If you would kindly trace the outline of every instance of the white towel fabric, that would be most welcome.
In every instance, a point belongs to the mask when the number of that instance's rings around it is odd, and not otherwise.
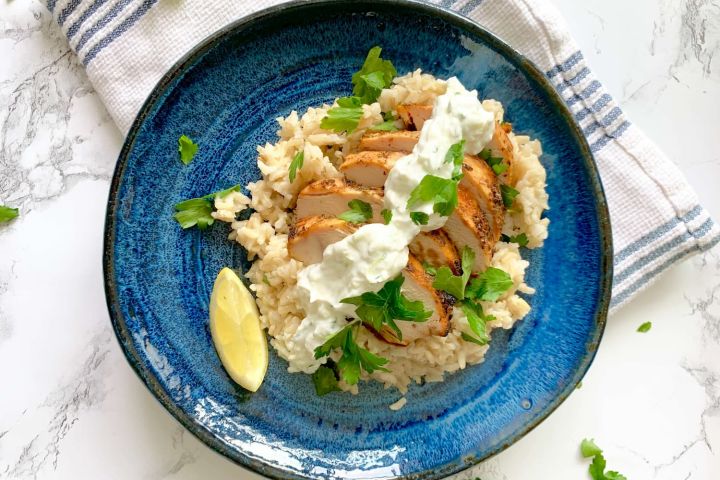
[[[679,260],[707,249],[720,241],[720,231],[674,164],[629,121],[590,70],[559,13],[545,0],[434,0],[438,4],[455,10],[478,22],[525,55],[541,68],[566,101],[583,129],[597,161],[610,208],[615,252],[612,309],[617,308],[650,284],[657,275]],[[180,57],[208,35],[240,17],[280,2],[276,0],[165,0],[46,0],[48,7],[66,35],[71,46],[87,69],[88,76],[121,130],[127,132],[138,110],[159,79]]]

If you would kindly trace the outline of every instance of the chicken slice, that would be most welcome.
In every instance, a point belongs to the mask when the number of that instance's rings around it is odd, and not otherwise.
[[[516,165],[514,161],[514,146],[509,136],[511,129],[511,124],[507,123],[502,123],[496,122],[496,126],[491,140],[487,147],[491,149],[492,156],[501,156],[508,165],[508,169],[499,176],[501,183],[515,185],[518,175],[516,171]]]
[[[418,259],[434,267],[448,266],[457,275],[461,274],[461,262],[457,250],[449,237],[445,231],[441,229],[427,232],[422,232],[413,239],[409,246],[410,252]]]
[[[307,265],[318,263],[322,260],[324,251],[327,246],[339,241],[355,232],[358,227],[353,224],[337,218],[324,215],[306,217],[299,220],[290,228],[288,239],[288,252],[291,257]]]
[[[398,338],[393,330],[389,327],[385,326],[378,334],[381,338],[389,343],[400,345],[407,345],[411,342],[420,338],[430,336],[447,336],[450,326],[450,318],[454,299],[449,295],[432,287],[433,278],[426,273],[420,261],[414,255],[409,255],[408,264],[402,273],[405,280],[402,287],[402,293],[411,301],[422,301],[426,310],[432,311],[432,315],[425,321],[421,322],[403,321],[395,321],[402,334],[402,338]]]
[[[478,206],[487,218],[490,228],[490,240],[494,246],[500,237],[504,221],[505,208],[503,202],[499,182],[497,177],[489,165],[483,160],[476,156],[470,155],[465,155],[463,166],[463,177],[459,185],[472,195]]]
[[[385,131],[371,131],[364,134],[360,141],[359,146],[359,150],[391,151],[398,152],[411,152],[413,148],[418,141],[420,132],[416,131],[398,130],[400,131],[383,132]]]
[[[480,210],[471,193],[463,186],[458,187],[458,205],[448,218],[443,228],[455,245],[458,251],[462,251],[463,247],[468,246],[475,252],[475,260],[472,271],[477,272],[484,271],[491,259],[494,243],[490,238],[490,226],[484,213]]]
[[[397,160],[405,155],[403,152],[384,151],[363,151],[356,153],[347,155],[343,163],[340,165],[339,170],[344,174],[347,179],[368,187],[383,187],[389,172]]]
[[[316,181],[303,188],[299,194],[295,211],[296,219],[319,215],[325,215],[335,217],[350,209],[348,203],[352,200],[358,199],[371,205],[373,212],[373,216],[370,221],[375,223],[382,222],[382,217],[380,213],[383,207],[383,193],[381,188],[364,187],[352,182],[341,179],[326,179]]]
[[[409,130],[415,130],[420,131],[422,128],[426,120],[432,115],[433,107],[432,105],[409,104],[401,104],[396,107],[397,112]]]

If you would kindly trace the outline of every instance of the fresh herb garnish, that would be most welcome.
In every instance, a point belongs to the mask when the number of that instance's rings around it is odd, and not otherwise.
[[[262,282],[266,285],[270,286],[271,285],[267,276],[268,275],[264,273],[262,278]]]
[[[510,208],[512,205],[516,196],[519,194],[519,191],[509,185],[501,184],[500,188],[501,190],[501,194],[504,205],[506,208]]]
[[[0,223],[4,223],[17,218],[19,214],[19,210],[16,208],[8,207],[0,204]]]
[[[595,444],[593,440],[585,439],[581,443],[580,447],[582,456],[585,458],[593,457],[593,460],[588,469],[590,476],[593,480],[628,480],[625,476],[616,471],[605,471],[606,465],[606,461],[602,453],[602,450]]]
[[[419,204],[430,202],[433,203],[433,211],[443,216],[449,216],[457,206],[458,200],[458,183],[462,177],[462,170],[464,139],[450,147],[445,157],[445,163],[453,162],[454,166],[453,174],[452,178],[448,179],[431,175],[426,175],[414,189],[411,193],[407,203],[407,208],[410,209]]]
[[[381,48],[376,46],[370,49],[361,69],[352,76],[353,90],[353,96],[340,98],[337,100],[338,106],[330,109],[320,123],[321,128],[338,132],[351,132],[356,129],[363,114],[362,105],[375,102],[383,88],[389,87],[397,73],[391,62],[380,57]],[[390,129],[390,125],[387,120],[373,129]]]
[[[637,332],[644,333],[648,332],[651,328],[652,327],[652,323],[650,322],[644,322],[644,323],[640,325],[637,329]]]
[[[181,135],[178,140],[178,150],[180,157],[181,162],[187,166],[193,159],[198,150],[198,144],[194,143],[187,135]]]
[[[341,349],[342,355],[337,364],[341,377],[347,384],[352,385],[356,384],[360,378],[361,369],[371,373],[377,370],[384,371],[389,371],[383,367],[389,360],[373,354],[368,350],[361,347],[356,343],[355,338],[360,322],[356,320],[349,323],[342,329],[331,337],[323,344],[315,349],[314,356],[318,359],[328,355],[335,349]]]
[[[437,269],[436,277],[432,285],[436,289],[445,291],[459,300],[465,299],[465,288],[470,277],[475,258],[475,254],[469,247],[465,246],[462,251],[461,257],[462,271],[462,275],[458,276],[453,274],[449,267],[443,265]]]
[[[372,208],[370,204],[358,199],[349,201],[347,206],[351,209],[337,216],[338,218],[347,222],[357,224],[367,222],[372,218],[373,214]]]
[[[201,197],[186,200],[175,205],[176,212],[173,216],[183,229],[190,228],[197,225],[200,230],[203,230],[214,223],[214,219],[211,214],[214,210],[214,198],[223,198],[231,192],[241,190],[240,184],[235,186]]]
[[[391,220],[393,215],[391,210],[387,209],[382,209],[381,214],[383,218],[386,225],[390,223]]]
[[[514,236],[510,236],[503,234],[501,236],[501,241],[508,243],[517,243],[521,247],[526,247],[528,243],[528,239],[526,233],[521,233]]]
[[[513,286],[513,282],[509,274],[500,269],[493,267],[488,267],[485,271],[474,278],[466,288],[466,297],[481,301],[495,301]]]
[[[394,320],[421,322],[426,321],[433,313],[424,310],[424,304],[420,301],[411,301],[401,293],[401,287],[404,282],[404,278],[401,274],[394,279],[389,281],[377,292],[366,292],[359,296],[346,298],[340,301],[343,303],[357,305],[355,312],[359,319],[379,332],[383,325],[387,325],[394,331],[398,338],[402,340],[402,334]]]
[[[365,60],[361,69],[352,76],[353,90],[353,95],[359,97],[362,102],[367,104],[375,102],[383,88],[389,87],[397,72],[391,61],[382,59],[380,55],[382,51],[381,47],[375,46],[369,50]]]
[[[422,264],[424,269],[427,274],[434,276],[436,276],[438,271],[436,267],[432,265],[425,261]]]
[[[396,126],[397,118],[390,114],[383,114],[384,121],[374,126],[370,127],[370,130],[383,131],[396,131],[400,129]]]
[[[411,220],[417,225],[427,225],[429,221],[429,215],[423,212],[411,212],[410,215]]]
[[[504,159],[501,157],[493,157],[490,149],[486,148],[480,152],[479,157],[486,161],[492,169],[496,175],[500,175],[506,171],[509,167],[508,163],[504,163]]]
[[[334,370],[328,366],[322,365],[312,374],[312,378],[317,396],[322,396],[332,392],[341,390],[338,385],[338,379]]]
[[[301,150],[296,153],[291,162],[289,168],[289,178],[291,184],[295,181],[298,170],[302,169],[304,162],[304,152],[305,151]]]
[[[486,345],[490,340],[487,330],[486,323],[495,319],[495,317],[491,315],[485,315],[480,304],[470,300],[466,300],[462,302],[460,307],[465,314],[469,325],[472,331],[475,335],[474,337],[464,332],[460,336],[465,340],[481,345]]]

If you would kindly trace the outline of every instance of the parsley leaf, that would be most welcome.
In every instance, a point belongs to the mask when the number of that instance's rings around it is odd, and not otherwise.
[[[356,129],[362,116],[363,111],[361,106],[340,106],[329,109],[325,117],[321,119],[320,128],[337,132],[351,132]],[[353,97],[344,97],[347,98],[355,98]]]
[[[187,166],[193,159],[198,150],[199,146],[195,143],[186,135],[181,135],[178,140],[178,150],[180,157],[181,162]]]
[[[480,304],[467,300],[462,302],[461,309],[465,314],[468,320],[468,324],[476,337],[473,337],[463,332],[460,336],[465,340],[481,345],[485,345],[491,340],[487,332],[486,322],[495,320],[495,316],[489,315],[485,316],[482,307]]]
[[[462,173],[462,168],[464,157],[464,150],[465,140],[461,140],[461,141],[452,145],[448,150],[444,159],[444,163],[448,163],[452,162],[454,166],[453,175],[453,180],[460,180],[456,177],[459,177]]]
[[[625,476],[616,471],[611,471],[605,472],[606,462],[601,449],[596,445],[592,439],[584,439],[581,443],[580,447],[582,456],[586,458],[593,457],[593,462],[589,465],[588,472],[593,480],[628,480]]]
[[[304,162],[304,151],[301,150],[296,153],[291,162],[289,168],[289,178],[291,184],[295,181],[298,170],[302,169]]]
[[[506,171],[509,167],[508,163],[504,163],[504,159],[501,157],[493,157],[490,149],[486,148],[480,152],[479,157],[486,161],[492,169],[496,175],[500,175]]]
[[[353,95],[359,97],[363,103],[373,103],[378,97],[382,89],[390,86],[397,72],[391,61],[382,59],[380,55],[382,51],[381,47],[375,46],[369,50],[365,60],[361,69],[352,76],[353,90]]]
[[[590,475],[593,480],[605,480],[605,476],[604,471],[606,466],[606,462],[603,455],[599,453],[594,456],[593,460],[588,469]]]
[[[594,439],[583,439],[581,443],[581,453],[584,458],[588,458],[596,455],[602,453],[602,450],[594,443]]]
[[[2,205],[0,205],[0,223],[4,223],[14,219],[18,217],[20,211],[16,208],[13,208]]]
[[[473,299],[484,301],[495,301],[504,293],[513,286],[513,282],[509,274],[500,269],[492,267],[488,267],[485,271],[472,280],[466,290],[466,296]]]
[[[366,222],[372,218],[373,214],[372,208],[370,204],[358,199],[349,201],[348,204],[350,210],[344,212],[338,216],[339,219],[356,224]]]
[[[386,225],[389,224],[392,219],[393,214],[391,213],[393,212],[388,209],[384,209],[380,212],[383,218]]]
[[[376,355],[361,347],[354,341],[354,336],[359,325],[357,321],[351,322],[338,332],[332,336],[324,343],[315,349],[315,358],[321,358],[330,354],[332,350],[338,348],[342,350],[342,355],[337,364],[341,376],[346,383],[353,385],[357,383],[362,369],[370,373],[376,370],[389,371],[382,366],[387,364],[388,360]]]
[[[426,273],[433,276],[436,276],[438,271],[436,267],[432,265],[425,261],[423,262],[422,263],[423,267]]]
[[[652,323],[650,322],[646,322],[642,324],[637,328],[637,332],[644,333],[648,332],[651,328],[652,327]]]
[[[312,378],[317,396],[322,396],[332,392],[341,390],[338,385],[338,380],[333,369],[326,365],[322,365],[312,374]]]
[[[453,162],[454,166],[453,175],[451,179],[447,179],[431,175],[426,175],[412,191],[407,203],[407,208],[410,209],[419,204],[429,202],[433,202],[433,211],[443,216],[449,216],[457,206],[458,200],[458,183],[462,177],[462,167],[464,155],[464,140],[461,141],[451,146],[445,156],[445,163]]]
[[[427,225],[429,221],[429,215],[423,212],[411,212],[410,215],[411,220],[417,225]]]
[[[526,233],[521,233],[514,236],[508,236],[504,234],[501,235],[501,241],[508,243],[517,243],[521,247],[526,247],[528,243],[528,239]]]
[[[404,278],[401,274],[394,279],[389,281],[377,292],[366,292],[359,296],[342,299],[341,303],[357,305],[355,312],[362,321],[378,332],[384,325],[388,325],[397,335],[398,339],[402,339],[402,333],[394,320],[421,322],[426,321],[433,313],[424,309],[424,304],[420,301],[411,301],[401,293],[401,287],[404,282]]]
[[[396,131],[400,129],[396,126],[397,118],[391,114],[384,117],[384,121],[374,126],[370,127],[370,130],[383,131]]]
[[[175,205],[176,212],[173,216],[183,229],[191,228],[196,225],[201,231],[214,224],[214,219],[211,214],[214,210],[214,198],[222,198],[234,191],[240,191],[240,184],[235,186],[201,197],[186,200]]]
[[[500,186],[502,199],[505,206],[507,208],[511,207],[513,203],[515,198],[519,193],[519,191],[508,185],[503,184]]]
[[[437,269],[436,277],[432,285],[434,288],[445,291],[460,301],[465,297],[465,288],[471,274],[471,270],[475,259],[475,254],[469,247],[465,246],[462,251],[462,275],[458,276],[453,274],[449,267],[443,266]]]

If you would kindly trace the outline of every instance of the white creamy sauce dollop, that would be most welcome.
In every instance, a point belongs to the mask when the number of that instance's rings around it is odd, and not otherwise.
[[[434,230],[443,226],[447,218],[433,213],[431,203],[413,207],[412,211],[421,211],[430,215],[429,224],[422,226],[415,225],[410,218],[407,203],[411,193],[426,174],[447,178],[452,176],[453,164],[444,161],[449,148],[460,140],[465,139],[465,152],[479,153],[491,139],[494,128],[493,114],[483,109],[476,91],[467,91],[455,76],[447,80],[447,92],[436,99],[431,118],[424,123],[419,140],[412,153],[399,159],[389,174],[385,184],[384,206],[393,213],[389,225],[368,224],[342,240],[327,247],[321,262],[305,268],[298,273],[298,289],[306,316],[294,336],[289,356],[289,371],[314,372],[327,358],[315,359],[314,350],[346,325],[346,317],[354,317],[355,306],[339,303],[342,299],[381,289],[386,282],[396,277],[408,263],[408,245],[419,232]]]

